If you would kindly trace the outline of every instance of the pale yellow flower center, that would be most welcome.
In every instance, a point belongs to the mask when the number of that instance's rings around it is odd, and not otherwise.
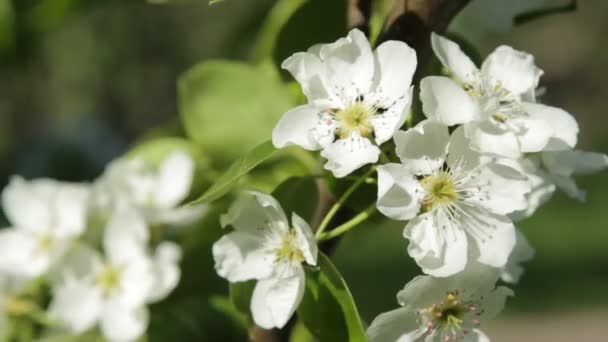
[[[304,260],[304,256],[302,251],[298,245],[296,236],[295,231],[291,230],[282,236],[281,245],[275,250],[276,256],[275,262],[279,263],[282,262],[296,263],[300,263]]]
[[[113,265],[107,265],[103,266],[101,270],[98,274],[96,278],[96,284],[101,287],[103,292],[105,296],[109,296],[118,289],[120,282],[121,273],[121,269]]]
[[[342,139],[349,137],[352,133],[357,132],[363,137],[371,137],[373,130],[373,126],[371,120],[375,113],[375,111],[362,102],[356,102],[341,110],[336,113],[336,118],[339,122],[339,129],[338,127],[337,135]]]
[[[448,172],[444,171],[439,171],[440,172],[427,176],[421,180],[421,184],[426,192],[426,195],[422,203],[423,210],[428,211],[432,209],[437,205],[448,205],[458,198],[458,193],[456,185]]]

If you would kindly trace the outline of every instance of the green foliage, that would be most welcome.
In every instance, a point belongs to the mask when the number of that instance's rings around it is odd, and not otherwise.
[[[310,332],[322,341],[348,341],[353,342],[366,341],[364,329],[355,304],[351,294],[343,278],[327,256],[320,252],[318,258],[318,270],[307,270],[306,275],[306,291],[298,312],[299,317],[304,323]]]
[[[310,223],[313,218],[318,202],[319,194],[316,182],[314,177],[291,177],[279,185],[272,193],[272,194],[279,202],[288,217],[291,217],[292,212],[296,213],[305,220]]]
[[[262,162],[271,156],[276,150],[270,141],[266,141],[253,149],[244,156],[236,160],[225,173],[221,175],[211,187],[201,196],[196,200],[191,203],[211,202],[221,197],[231,190],[239,178],[246,174]]]
[[[181,76],[178,83],[178,89],[180,112],[187,135],[194,141],[205,148],[206,152],[218,163],[227,163],[235,159],[255,145],[265,140],[271,135],[272,129],[282,114],[292,107],[293,103],[287,90],[279,79],[269,68],[257,67],[241,63],[215,60],[201,63],[191,69]]]
[[[347,25],[346,12],[347,4],[347,0],[308,0],[303,6],[299,7],[297,11],[291,16],[278,35],[274,51],[273,57],[275,64],[279,65],[288,57],[296,52],[305,51],[310,47],[316,44],[334,41],[340,37],[345,36]]]

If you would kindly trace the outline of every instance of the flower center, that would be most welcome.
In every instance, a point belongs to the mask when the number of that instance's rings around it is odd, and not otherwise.
[[[440,335],[439,341],[456,341],[460,339],[464,339],[465,335],[469,334],[470,329],[479,325],[481,312],[475,303],[467,302],[463,300],[460,292],[457,290],[446,293],[444,300],[421,311],[423,323],[427,326],[427,334],[433,336]]]
[[[38,243],[37,247],[39,252],[43,253],[47,253],[52,248],[55,243],[55,238],[52,234],[46,233],[42,233],[38,238]]]
[[[437,205],[447,205],[458,199],[458,193],[456,185],[448,172],[444,171],[439,171],[438,173],[424,177],[421,181],[421,185],[426,190],[426,195],[423,201],[422,206],[423,210],[428,211],[432,209]]]
[[[121,269],[115,266],[107,264],[103,266],[102,270],[98,274],[96,278],[96,284],[101,287],[103,292],[106,297],[109,296],[117,290],[119,286],[120,282],[121,273]]]
[[[295,231],[291,230],[283,235],[280,246],[275,249],[276,256],[275,261],[277,263],[285,262],[292,263],[300,263],[304,260],[304,256],[302,250],[298,246],[297,240],[296,236]]]
[[[341,139],[348,138],[352,133],[357,132],[363,137],[370,137],[373,132],[373,127],[371,120],[376,111],[361,102],[357,101],[346,108],[337,112],[336,114],[336,118],[339,122],[339,127],[337,131],[337,134]]]

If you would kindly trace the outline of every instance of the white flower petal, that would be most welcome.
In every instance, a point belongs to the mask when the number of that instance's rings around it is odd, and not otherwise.
[[[480,198],[474,199],[478,206],[485,208],[495,213],[504,215],[516,211],[525,209],[528,205],[526,196],[531,190],[531,185],[526,177],[516,170],[510,167],[496,163],[490,163],[479,170],[480,173],[474,181],[470,183],[472,187],[476,185],[483,188],[483,193]]]
[[[316,265],[317,261],[318,249],[317,242],[311,229],[307,222],[299,216],[294,212],[292,214],[292,222],[293,228],[296,234],[297,243],[303,254],[306,262],[310,265]]]
[[[437,120],[449,126],[455,125],[469,122],[477,117],[479,109],[476,103],[462,88],[459,84],[449,78],[440,76],[429,76],[422,79],[420,86],[420,98],[422,102],[423,111],[428,118]]]
[[[9,184],[2,192],[2,206],[6,216],[13,226],[32,231],[46,231],[52,223],[51,203],[51,199],[57,188],[57,183],[53,181],[45,179],[34,180],[29,182],[18,176],[13,176]]]
[[[505,216],[494,214],[479,208],[468,208],[467,210],[471,218],[471,222],[464,225],[468,226],[467,231],[477,246],[478,257],[477,259],[480,263],[494,267],[500,268],[505,266],[512,251],[515,245],[516,237],[515,225]]]
[[[315,103],[319,105],[325,105],[329,107],[334,107],[342,105],[333,97],[326,80],[327,71],[325,66],[320,59],[318,54],[308,52],[299,52],[294,54],[288,58],[281,64],[281,68],[288,70],[301,86],[303,91],[310,103]]]
[[[0,230],[0,271],[19,276],[29,277],[33,277],[41,275],[49,269],[51,262],[51,255],[47,251],[39,252],[39,241],[35,236],[30,233],[11,228]]]
[[[272,137],[273,145],[278,148],[282,148],[291,145],[296,145],[308,150],[317,150],[321,147],[312,132],[315,127],[325,124],[319,114],[323,110],[318,107],[311,105],[303,105],[294,108],[285,113],[281,118],[273,130]]]
[[[145,221],[141,215],[134,209],[126,208],[120,208],[113,212],[106,225],[106,230],[104,236],[104,249],[109,260],[115,263],[121,263],[129,260],[134,257],[139,257],[144,254],[149,238],[149,231]]]
[[[579,129],[578,124],[571,114],[559,108],[549,106],[541,104],[524,102],[522,105],[524,109],[530,116],[533,119],[542,121],[553,130],[552,135],[544,149],[547,150],[560,150],[572,148],[576,145]]]
[[[259,234],[260,230],[269,229],[275,229],[281,231],[287,231],[289,227],[287,219],[280,205],[272,196],[260,192],[250,191],[238,197],[236,201],[232,204],[227,213],[220,217],[220,222],[223,227],[231,225],[237,230],[247,231],[253,234]]]
[[[275,255],[270,251],[263,248],[265,243],[263,234],[259,231],[253,231],[238,230],[225,235],[213,245],[212,252],[215,262],[215,269],[220,276],[231,282],[237,282],[255,279],[262,279],[271,275],[274,268],[274,261]]]
[[[570,176],[574,174],[588,174],[602,171],[608,167],[608,156],[602,153],[588,152],[577,150],[566,150],[562,151],[548,151],[541,154],[542,161],[547,170],[553,174],[564,176]]]
[[[494,319],[503,309],[505,305],[507,298],[514,295],[513,291],[508,288],[503,286],[499,286],[487,296],[484,299],[482,304],[484,311],[482,314],[482,320],[487,321]]]
[[[549,142],[553,134],[553,130],[550,125],[547,125],[545,121],[536,119],[526,118],[522,118],[514,120],[520,124],[522,128],[522,132],[518,134],[518,139],[520,143],[521,152],[528,153],[538,152],[544,149]]]
[[[441,123],[433,120],[424,120],[411,129],[404,131],[399,131],[395,133],[394,140],[396,145],[395,151],[402,163],[413,173],[417,175],[429,174],[442,167],[445,161],[448,145],[450,138],[448,127]]]
[[[534,57],[530,54],[516,50],[508,46],[499,46],[484,61],[481,69],[483,74],[491,79],[515,95],[521,95],[531,89],[537,88],[539,80],[543,72],[534,63]]]
[[[121,342],[134,341],[144,334],[149,322],[149,313],[146,307],[140,307],[135,309],[122,307],[118,305],[109,305],[104,308],[104,310],[100,325],[101,330],[105,338],[112,342]]]
[[[462,271],[465,267],[467,263],[468,247],[466,235],[463,230],[453,224],[448,217],[444,214],[443,210],[437,210],[418,216],[410,221],[404,229],[404,236],[411,241],[408,247],[409,256],[413,257],[425,273],[437,277],[446,277]]]
[[[440,278],[436,278],[429,276],[417,276],[408,282],[397,294],[398,303],[403,307],[409,310],[416,311],[429,307],[434,304],[448,292],[458,288],[460,285],[455,277]]]
[[[511,131],[503,129],[494,125],[489,121],[483,121],[481,122],[472,122],[464,125],[464,130],[465,136],[469,139],[471,148],[480,152],[501,157],[512,158],[517,158],[521,156],[521,153],[519,141],[516,135]]]
[[[304,271],[301,267],[297,267],[296,272],[293,276],[277,279],[273,278],[258,281],[253,293],[251,303],[251,309],[253,318],[256,324],[265,329],[277,328],[281,328],[288,322],[300,303],[304,293],[305,281]]]
[[[406,96],[410,88],[412,78],[416,68],[417,62],[415,50],[408,46],[406,43],[398,41],[387,41],[378,46],[374,52],[375,62],[375,79],[376,88],[374,92],[379,94],[382,103],[388,104],[398,100],[400,98]]]
[[[374,57],[369,42],[364,34],[357,29],[353,29],[349,33],[346,38],[341,38],[335,42],[321,46],[320,51],[320,56],[324,63],[328,71],[327,80],[332,87],[331,91],[339,91],[343,93],[342,98],[350,100],[355,100],[358,95],[367,93],[370,89],[372,82],[374,71]]]
[[[557,187],[568,195],[572,198],[582,202],[586,201],[586,191],[579,188],[575,181],[572,177],[566,176],[552,175],[552,179]]]
[[[79,334],[84,332],[93,327],[101,315],[103,305],[101,292],[95,287],[87,281],[73,279],[66,274],[65,282],[55,287],[53,291],[53,298],[49,307],[49,316],[58,320],[74,334]]]
[[[448,150],[446,163],[450,168],[459,169],[472,170],[482,164],[484,164],[490,161],[492,157],[486,156],[477,151],[474,151],[471,147],[470,140],[465,135],[464,126],[459,126],[451,133],[449,140]]]
[[[383,313],[376,317],[366,331],[366,336],[369,342],[378,342],[415,341],[425,332],[424,329],[419,329],[418,317],[415,311],[410,310],[403,308],[393,310]]]
[[[534,249],[530,245],[528,241],[521,232],[522,231],[516,229],[516,243],[506,265],[501,271],[501,279],[508,283],[517,283],[524,271],[523,267],[519,264],[531,260],[534,256]]]
[[[164,241],[160,243],[156,249],[153,268],[156,280],[148,296],[148,302],[157,302],[165,298],[177,285],[179,281],[181,273],[179,265],[181,258],[181,248],[175,243],[167,241]]]
[[[371,122],[374,129],[375,142],[379,145],[391,139],[397,130],[402,127],[408,116],[412,98],[413,86],[403,96],[388,104],[385,111],[381,114],[377,114],[372,117]]]
[[[471,84],[475,82],[479,74],[479,70],[472,61],[460,48],[457,44],[439,35],[432,33],[431,36],[431,43],[433,51],[442,64],[462,82]]]
[[[420,211],[420,204],[424,196],[424,191],[414,176],[404,165],[392,163],[383,165],[377,167],[378,178],[377,207],[381,213],[391,218],[398,220],[407,220],[412,218]]]
[[[325,169],[331,171],[335,177],[340,178],[345,176],[364,165],[377,162],[379,157],[380,151],[378,147],[372,144],[370,140],[362,137],[356,132],[347,138],[337,140],[321,151],[321,156],[327,159],[327,163],[324,165]]]
[[[155,204],[163,208],[173,208],[186,198],[190,191],[195,169],[194,161],[190,155],[181,151],[175,151],[168,155],[162,163],[158,172],[158,187],[155,195]]]
[[[158,212],[154,216],[154,222],[164,223],[175,226],[183,226],[191,224],[195,222],[205,214],[209,208],[208,204],[192,205],[187,204],[182,206]]]

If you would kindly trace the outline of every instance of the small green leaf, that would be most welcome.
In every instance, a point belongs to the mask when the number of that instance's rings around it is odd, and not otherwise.
[[[576,11],[577,9],[577,0],[571,0],[569,3],[561,6],[550,7],[546,8],[541,8],[533,10],[528,11],[524,13],[519,14],[513,19],[514,25],[520,25],[540,18],[545,16]]]
[[[277,187],[271,194],[278,200],[287,216],[290,217],[292,212],[296,213],[305,220],[310,223],[314,215],[317,205],[319,197],[319,194],[316,182],[314,177],[291,177],[286,180]]]
[[[204,202],[211,202],[221,197],[229,191],[235,184],[237,180],[268,158],[276,151],[271,141],[267,141],[257,146],[244,156],[236,160],[224,174],[199,198],[190,204],[194,204]]]
[[[273,69],[266,66],[254,66],[243,63],[216,60],[201,63],[189,70],[179,78],[178,85],[179,104],[181,117],[187,136],[201,146],[214,162],[225,165],[236,159],[248,150],[271,136],[272,130],[282,115],[294,105],[289,92]]]
[[[362,323],[352,296],[344,280],[330,260],[325,254],[319,252],[318,261],[319,270],[307,270],[306,275],[306,288],[303,300],[298,310],[298,315],[309,330],[321,341],[334,341],[365,342],[366,340]]]

